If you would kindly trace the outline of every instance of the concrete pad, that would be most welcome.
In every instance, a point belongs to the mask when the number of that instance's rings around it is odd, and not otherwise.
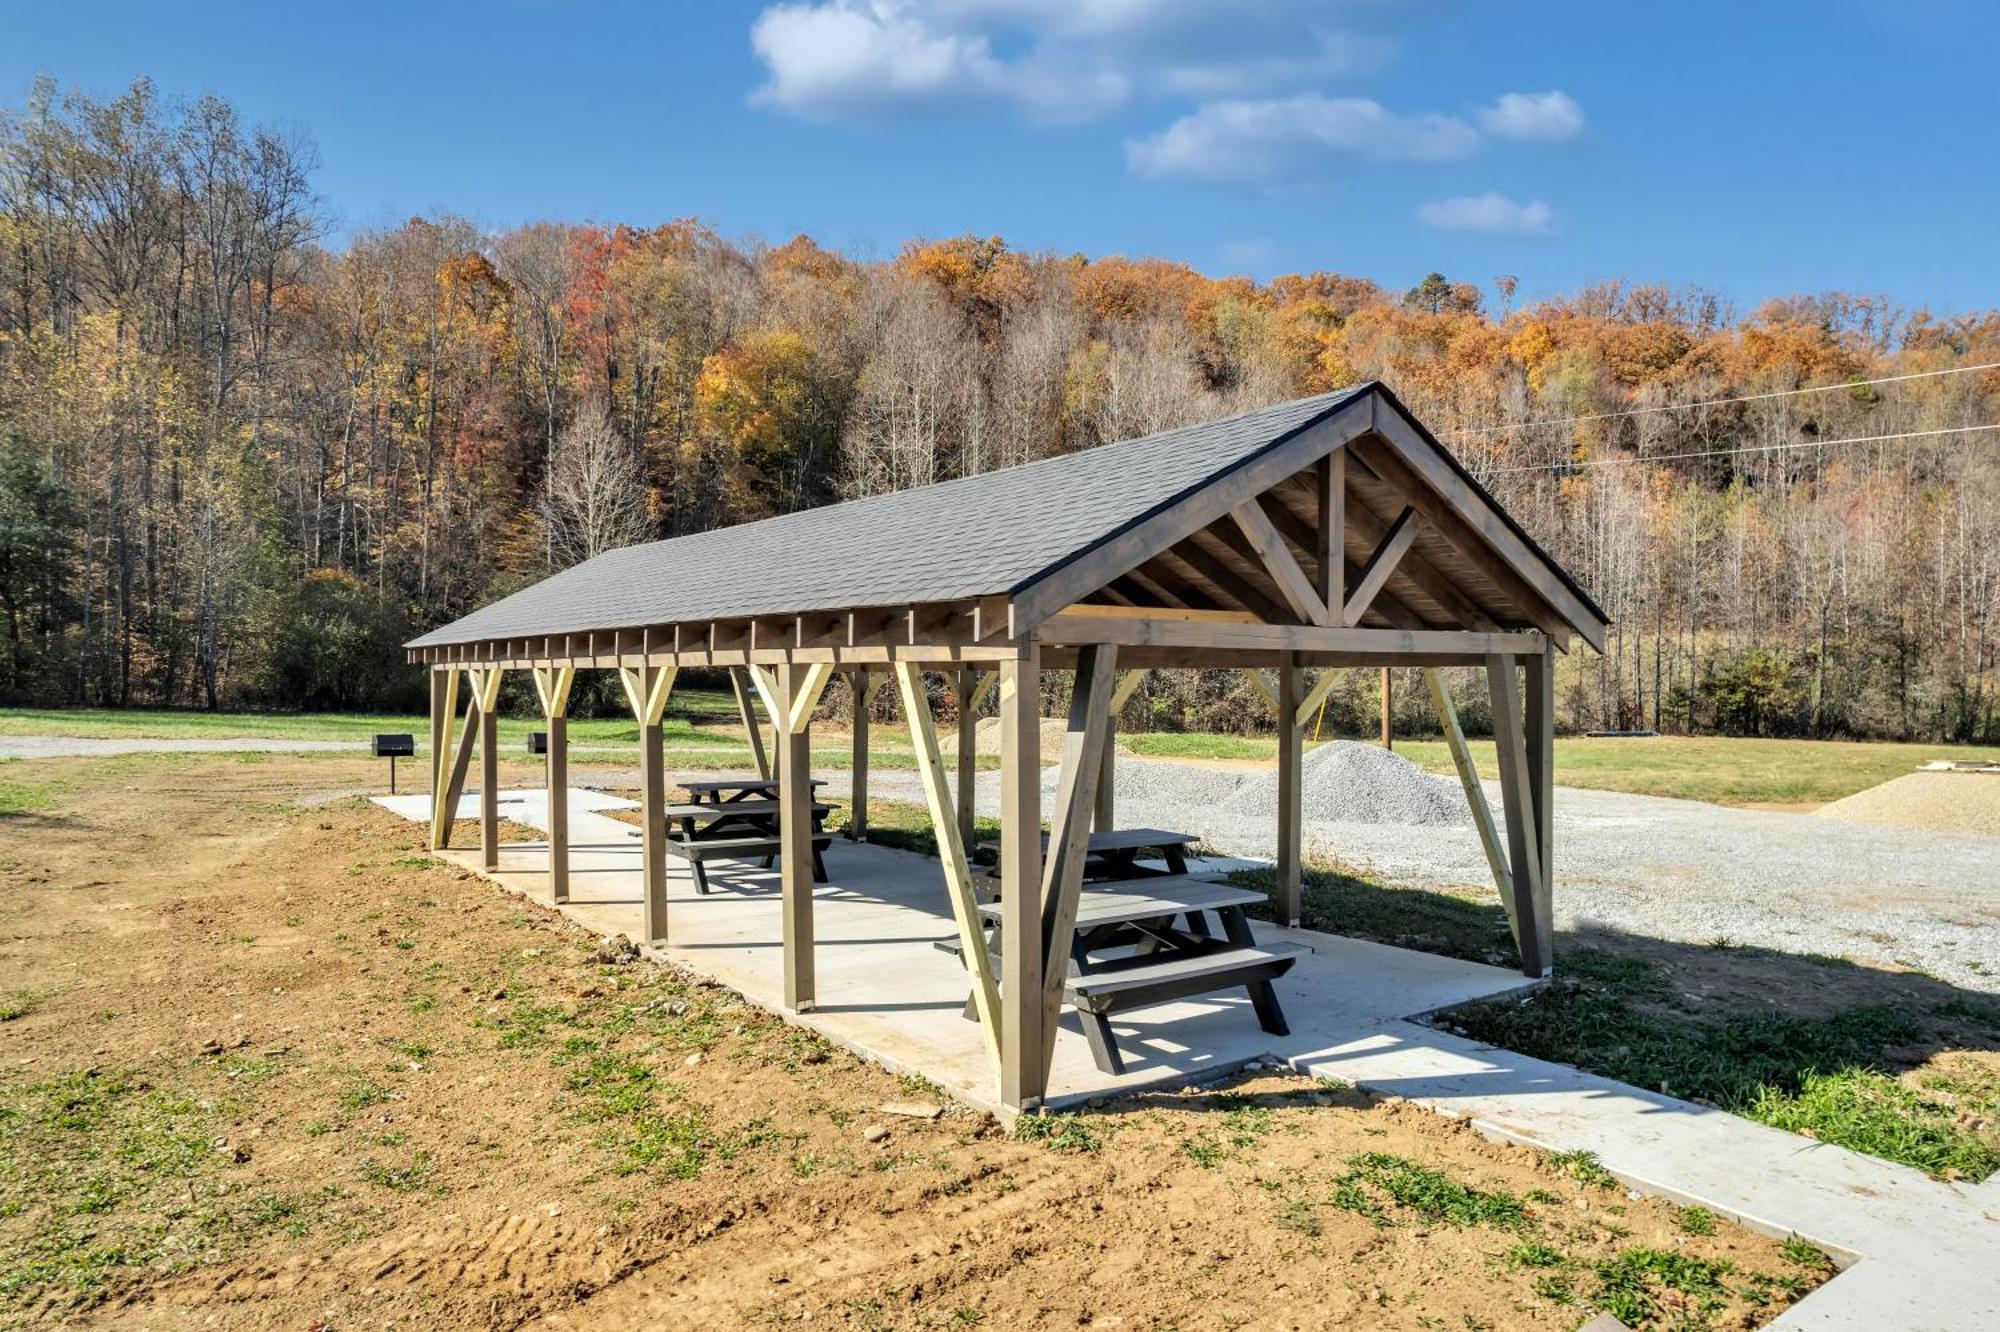
[[[2000,1178],[1975,1187],[1933,1180],[1916,1171],[1594,1075],[1459,1038],[1411,1020],[1435,1009],[1523,988],[1516,972],[1309,931],[1259,926],[1259,941],[1287,941],[1308,950],[1277,986],[1293,1034],[1279,1039],[1261,1032],[1245,998],[1227,995],[1158,1006],[1116,1019],[1129,1070],[1117,1078],[1096,1070],[1073,1016],[1066,1014],[1051,1077],[1050,1105],[1219,1077],[1261,1056],[1467,1119],[1489,1136],[1560,1151],[1589,1150],[1631,1187],[1722,1213],[1772,1236],[1799,1235],[1834,1255],[1847,1269],[1769,1326],[1779,1329],[1995,1329],[2000,1316]],[[925,857],[836,839],[826,856],[831,882],[814,890],[819,1007],[788,1018],[894,1070],[921,1074],[969,1104],[994,1110],[995,1073],[978,1026],[960,1016],[967,989],[961,964],[932,944],[955,935],[938,863]],[[669,858],[669,945],[651,951],[782,1013],[779,874],[746,862],[711,866],[712,895],[696,895],[685,862]],[[588,792],[572,792],[572,901],[560,909],[599,935],[639,935],[640,856],[635,829],[591,811]],[[546,842],[504,845],[494,878],[501,886],[548,905]],[[545,827],[546,802],[535,792],[510,793],[502,809],[515,821]],[[416,820],[429,816],[422,795],[377,801]],[[477,850],[442,853],[454,863],[480,874]]]
[[[501,817],[530,826],[546,828],[548,803],[545,790],[539,788],[499,791],[495,800]],[[369,797],[374,803],[410,821],[425,822],[431,818],[431,796],[424,791],[411,794],[379,795]],[[596,790],[577,788],[569,791],[568,807],[573,817],[578,813],[637,808],[637,802]],[[456,820],[477,820],[480,816],[480,792],[461,793],[455,816]]]

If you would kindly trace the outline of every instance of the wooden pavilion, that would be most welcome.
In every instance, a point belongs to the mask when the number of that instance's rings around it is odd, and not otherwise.
[[[567,893],[565,714],[577,669],[616,670],[640,727],[646,941],[668,940],[663,716],[680,666],[730,669],[754,740],[749,695],[760,698],[776,737],[785,1005],[802,1013],[815,1004],[809,723],[835,674],[863,701],[893,678],[909,720],[976,1006],[999,1069],[1001,1105],[1017,1110],[1040,1102],[1053,1050],[1090,829],[1111,827],[1113,717],[1143,669],[1224,667],[1254,672],[1279,718],[1278,910],[1295,925],[1301,894],[1301,765],[1306,727],[1339,668],[1476,666],[1487,676],[1503,797],[1504,841],[1487,808],[1444,692],[1430,676],[1528,976],[1550,972],[1553,656],[1578,638],[1602,650],[1607,617],[1382,385],[1368,384],[1222,420],[954,481],[605,553],[410,642],[410,659],[431,667],[432,845],[445,847],[474,748],[481,755],[483,862],[498,865],[495,705],[504,671],[529,670],[547,719],[551,885],[558,903]],[[998,960],[985,944],[970,859],[974,708],[997,685],[1001,759]],[[1076,673],[1058,787],[1044,848],[1039,713],[1042,671]],[[925,674],[944,674],[960,705],[956,792],[948,782],[928,702]],[[854,820],[866,821],[865,708],[856,707]]]

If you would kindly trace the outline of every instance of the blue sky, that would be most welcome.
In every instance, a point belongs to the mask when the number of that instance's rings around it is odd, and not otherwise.
[[[1000,233],[1018,248],[1173,257],[1215,274],[1335,269],[1403,287],[1433,268],[1480,284],[1512,272],[1529,298],[1608,278],[1704,285],[1747,307],[1766,295],[1842,288],[1951,311],[2000,305],[2000,7],[1980,0],[1645,5],[1511,0],[814,0],[632,4],[499,0],[484,4],[0,2],[0,89],[12,107],[38,72],[106,94],[143,72],[169,93],[221,92],[253,119],[297,126],[319,145],[318,183],[337,233],[446,209],[495,227],[540,217],[648,224],[694,213],[731,235],[783,240],[800,231],[863,254],[889,255],[909,236]]]

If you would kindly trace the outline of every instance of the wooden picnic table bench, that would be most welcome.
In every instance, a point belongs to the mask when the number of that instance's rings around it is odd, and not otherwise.
[[[1087,885],[1081,890],[1064,997],[1076,1009],[1098,1069],[1116,1075],[1126,1070],[1110,1020],[1113,1013],[1240,987],[1246,990],[1262,1029],[1278,1036],[1289,1032],[1272,982],[1292,968],[1299,950],[1294,944],[1257,945],[1245,908],[1267,899],[1264,893],[1206,877],[1178,874]],[[978,908],[988,927],[988,948],[998,954],[1000,904],[987,902]],[[965,1015],[976,1020],[976,1009],[969,998]],[[958,953],[956,939],[939,946]],[[1220,937],[1208,922],[1212,914],[1221,928]]]
[[[775,783],[754,779],[748,781],[704,781],[687,784],[692,794],[697,787],[710,795],[731,789],[739,793],[727,799],[696,800],[668,805],[663,813],[667,826],[666,850],[689,861],[698,895],[707,895],[711,890],[705,867],[707,859],[761,859],[768,869],[782,850],[779,800],[748,793],[767,786],[775,790]],[[824,818],[833,806],[816,800],[809,807],[812,823],[811,846],[814,882],[828,881],[822,853],[832,838],[824,829]],[[814,787],[826,784],[815,779]]]

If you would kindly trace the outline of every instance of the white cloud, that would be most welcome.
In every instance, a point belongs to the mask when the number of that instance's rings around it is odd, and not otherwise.
[[[1530,237],[1549,236],[1555,231],[1554,213],[1545,202],[1538,200],[1520,203],[1496,192],[1430,201],[1420,206],[1415,214],[1419,222],[1435,229],[1447,231]]]
[[[1557,90],[1541,93],[1507,93],[1479,113],[1480,124],[1490,133],[1501,138],[1548,141],[1571,138],[1583,132],[1585,121],[1582,109],[1569,95]]]
[[[751,48],[768,75],[755,100],[805,117],[826,120],[884,118],[952,110],[1008,109],[1045,121],[1094,119],[1148,92],[1185,97],[1218,97],[1305,84],[1375,65],[1394,52],[1394,42],[1325,27],[1288,0],[1237,0],[1225,7],[1206,0],[786,0],[763,9],[751,26]]]
[[[1205,104],[1156,135],[1127,142],[1127,160],[1134,173],[1149,180],[1179,179],[1268,184],[1323,174],[1330,157],[1353,157],[1380,161],[1437,162],[1462,158],[1476,149],[1480,137],[1470,125],[1453,117],[1434,114],[1399,114],[1365,98],[1332,98],[1311,94],[1277,99],[1219,101]]]

